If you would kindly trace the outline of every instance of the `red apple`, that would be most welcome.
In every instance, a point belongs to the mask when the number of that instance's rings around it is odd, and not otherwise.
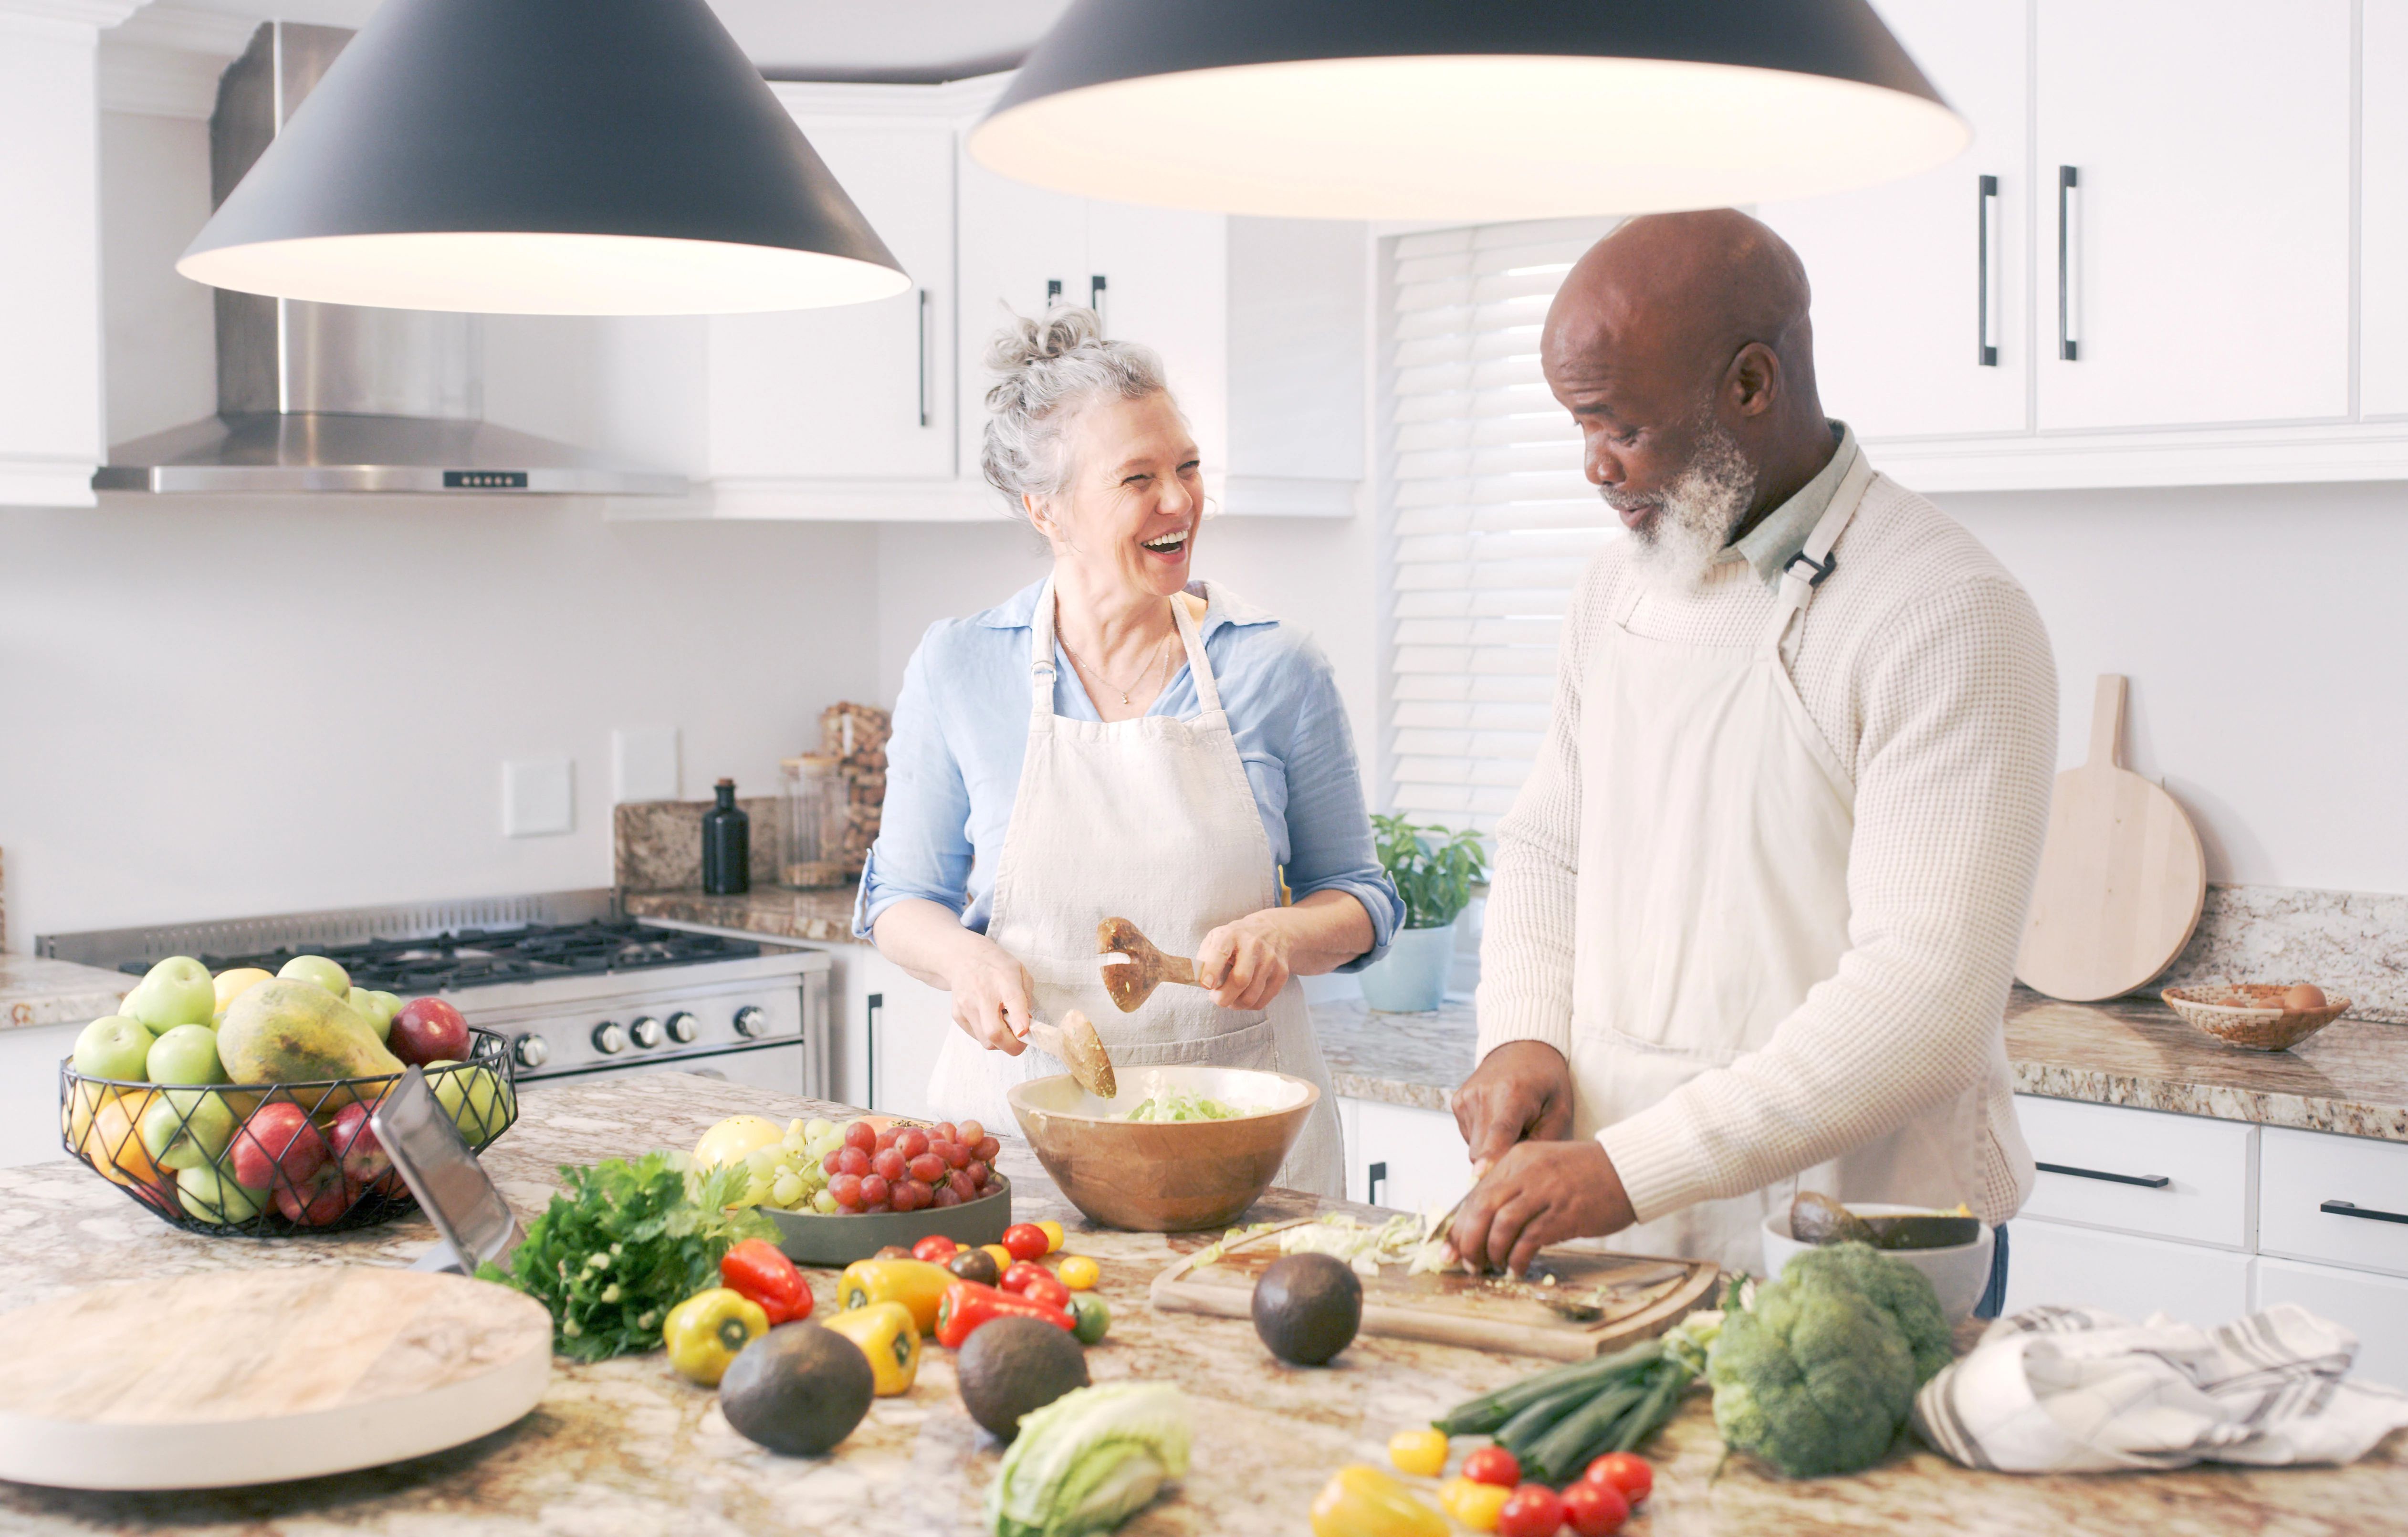
[[[341,1175],[355,1187],[399,1195],[405,1188],[369,1122],[370,1108],[364,1103],[346,1104],[334,1119],[330,1134],[334,1151],[339,1159]]]
[[[337,1165],[322,1165],[310,1178],[296,1185],[280,1183],[274,1192],[275,1204],[286,1219],[299,1226],[327,1226],[345,1214],[352,1202],[353,1192]]]
[[[274,1186],[305,1185],[331,1159],[332,1152],[322,1135],[297,1103],[277,1099],[256,1110],[236,1132],[231,1146],[231,1171],[236,1183],[255,1191]]]
[[[466,1020],[456,1008],[438,998],[420,998],[407,1002],[394,1017],[388,1047],[404,1064],[423,1066],[438,1061],[461,1061],[468,1058],[470,1036]]]

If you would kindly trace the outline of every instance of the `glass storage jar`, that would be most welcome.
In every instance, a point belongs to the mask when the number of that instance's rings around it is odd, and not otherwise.
[[[781,883],[791,887],[816,888],[841,886],[848,879],[843,856],[845,818],[850,787],[840,772],[840,758],[835,755],[807,754],[781,760],[786,797],[786,814],[781,866]]]

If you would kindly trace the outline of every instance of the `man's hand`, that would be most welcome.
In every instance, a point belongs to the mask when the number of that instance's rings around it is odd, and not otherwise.
[[[1603,1237],[1631,1225],[1636,1219],[1621,1182],[1600,1143],[1584,1140],[1525,1142],[1509,1149],[1466,1199],[1450,1228],[1449,1243],[1459,1257],[1520,1276],[1545,1246],[1574,1237]]]
[[[1495,1048],[1454,1094],[1450,1102],[1477,1174],[1484,1174],[1512,1146],[1526,1140],[1555,1141],[1570,1135],[1573,1118],[1573,1090],[1570,1070],[1563,1055],[1552,1046],[1534,1041],[1514,1041]]]

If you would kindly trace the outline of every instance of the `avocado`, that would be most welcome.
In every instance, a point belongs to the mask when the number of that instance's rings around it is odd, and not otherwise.
[[[1257,1334],[1275,1357],[1293,1365],[1326,1365],[1353,1341],[1360,1325],[1363,1295],[1360,1280],[1347,1264],[1326,1254],[1304,1253],[1285,1257],[1268,1266],[1253,1289],[1251,1311]]]
[[[955,1370],[963,1402],[973,1419],[997,1437],[1008,1442],[1016,1435],[1022,1416],[1050,1403],[1075,1389],[1091,1386],[1082,1350],[1070,1333],[1037,1318],[1004,1316],[983,1323],[962,1343]]]
[[[800,1322],[776,1327],[749,1344],[729,1366],[719,1387],[721,1408],[732,1428],[771,1451],[792,1456],[818,1455],[828,1451],[852,1432],[868,1412],[874,1393],[874,1377],[865,1354],[852,1341],[815,1323]]]

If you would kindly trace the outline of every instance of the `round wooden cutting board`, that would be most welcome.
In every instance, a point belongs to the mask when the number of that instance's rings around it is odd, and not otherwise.
[[[2162,787],[2119,765],[2128,680],[2102,674],[2097,687],[2089,759],[2056,779],[2046,841],[2015,968],[2016,978],[2042,994],[2064,1000],[2091,1001],[2123,995],[2154,978],[2179,955],[2200,918],[2206,886],[2203,855],[2198,834],[2181,807]]]
[[[45,1486],[115,1490],[202,1488],[275,1482],[378,1466],[456,1446],[516,1421],[535,1406],[550,1382],[552,1321],[544,1307],[515,1290],[458,1276],[353,1267],[304,1267],[212,1272],[91,1288],[0,1315],[0,1479]]]

